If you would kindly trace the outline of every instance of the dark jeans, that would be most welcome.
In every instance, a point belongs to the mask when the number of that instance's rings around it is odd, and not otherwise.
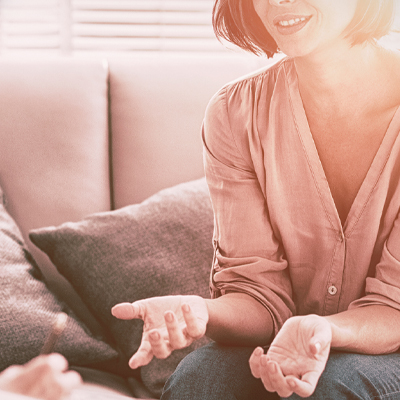
[[[180,363],[175,372],[165,385],[161,400],[279,400],[278,394],[266,392],[260,379],[255,379],[251,374],[248,362],[253,348],[227,347],[211,343],[191,353]],[[337,352],[332,352],[324,372],[320,379],[315,392],[309,399],[328,400],[340,400],[345,399],[356,400],[400,400],[400,353],[374,356]],[[293,400],[302,399],[298,396],[294,395],[288,399]]]

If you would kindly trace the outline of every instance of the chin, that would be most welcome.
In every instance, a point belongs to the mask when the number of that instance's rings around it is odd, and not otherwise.
[[[307,49],[304,47],[298,48],[300,47],[288,46],[279,46],[279,49],[282,53],[291,58],[295,58],[304,57],[311,54],[311,51]]]
[[[315,50],[316,46],[315,41],[312,41],[307,38],[301,38],[297,37],[297,38],[292,37],[287,39],[280,37],[279,39],[275,37],[276,42],[280,51],[286,55],[292,58],[297,57],[302,57],[307,55],[311,53]]]

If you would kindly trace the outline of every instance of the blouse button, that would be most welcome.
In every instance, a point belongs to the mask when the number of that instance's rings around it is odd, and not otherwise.
[[[328,289],[328,293],[331,295],[335,295],[337,293],[337,289],[336,287],[332,285],[332,287],[331,285]]]

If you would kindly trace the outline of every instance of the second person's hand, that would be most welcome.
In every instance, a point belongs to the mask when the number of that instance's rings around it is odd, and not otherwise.
[[[198,339],[204,336],[209,318],[207,306],[205,300],[199,296],[165,296],[140,300],[133,303],[122,303],[115,305],[112,309],[112,314],[117,318],[125,320],[136,319],[142,319],[144,322],[142,340],[138,350],[131,358],[128,365],[133,369],[146,365],[155,357],[161,359],[167,358],[174,350],[185,348]]]

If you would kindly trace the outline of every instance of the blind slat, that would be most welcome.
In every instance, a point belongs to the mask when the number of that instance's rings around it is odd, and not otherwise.
[[[52,36],[48,37],[41,35],[40,36],[30,35],[25,36],[21,35],[19,36],[11,36],[7,37],[4,41],[4,45],[9,48],[16,49],[31,49],[33,48],[37,49],[60,48],[60,43],[58,35],[57,37]]]
[[[201,39],[169,39],[165,38],[160,40],[159,38],[99,38],[73,38],[73,45],[76,50],[90,50],[135,51],[193,51],[221,51],[221,46],[213,40]]]
[[[211,25],[211,15],[207,13],[172,12],[141,12],[128,11],[124,12],[116,11],[118,12],[86,11],[75,11],[72,18],[74,23],[89,23],[132,24],[138,23],[169,24],[202,25]]]
[[[38,37],[41,35],[59,35],[60,31],[59,24],[55,23],[44,24],[42,23],[29,23],[21,24],[17,23],[13,24],[5,23],[3,27],[6,36],[11,35],[29,35],[27,34],[35,35]]]
[[[95,0],[83,0],[79,1],[72,1],[73,10],[85,10],[116,11],[139,11],[143,10],[164,11],[174,10],[189,11],[198,11],[209,12],[213,6],[213,0],[196,0],[171,1],[169,0],[149,0],[145,1],[119,0],[114,1],[110,0],[101,1]]]
[[[109,37],[144,37],[148,36],[173,37],[185,37],[189,38],[198,37],[209,38],[214,40],[214,34],[212,29],[208,26],[200,26],[180,25],[176,26],[160,25],[123,25],[89,24],[77,24],[73,26],[72,35],[75,36],[91,36],[108,38]]]

